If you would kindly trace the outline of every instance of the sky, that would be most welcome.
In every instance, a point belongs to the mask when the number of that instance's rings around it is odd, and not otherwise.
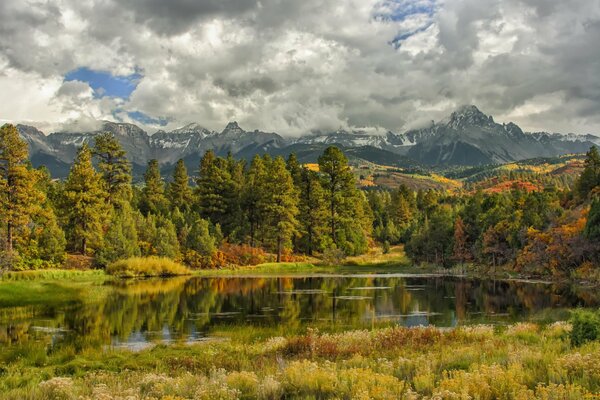
[[[0,7],[0,121],[29,123],[47,132],[95,129],[100,120],[136,123],[151,133],[159,129],[169,130],[193,122],[218,131],[235,119],[245,129],[277,132],[286,136],[300,136],[315,130],[360,129],[375,132],[400,132],[441,119],[463,104],[474,104],[500,122],[515,122],[528,131],[600,133],[600,0],[194,0],[1,0]]]

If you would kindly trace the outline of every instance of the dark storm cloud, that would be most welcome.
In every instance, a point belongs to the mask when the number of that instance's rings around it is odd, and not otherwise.
[[[399,131],[417,122],[441,118],[461,104],[474,103],[500,121],[514,120],[526,129],[581,132],[600,131],[600,52],[595,51],[600,40],[600,0],[348,0],[340,1],[222,0],[144,0],[36,1],[5,0],[0,3],[0,90],[14,100],[4,106],[5,118],[61,122],[75,118],[111,118],[116,112],[123,120],[140,115],[147,126],[163,117],[169,128],[193,121],[214,129],[221,129],[230,118],[245,126],[289,134],[304,134],[312,130],[363,127]],[[69,84],[65,79],[69,71],[84,69],[117,76],[142,75],[129,98],[99,98],[93,95],[93,82],[84,80]]]

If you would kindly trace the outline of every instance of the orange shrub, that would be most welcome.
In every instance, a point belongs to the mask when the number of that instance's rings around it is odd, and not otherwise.
[[[267,254],[262,249],[253,247],[245,244],[236,244],[224,243],[219,250],[223,253],[222,258],[226,264],[242,266],[255,265],[265,262]]]

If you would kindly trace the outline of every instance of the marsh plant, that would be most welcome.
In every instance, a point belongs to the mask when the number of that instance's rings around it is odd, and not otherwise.
[[[257,339],[233,335],[230,340],[190,346],[157,346],[137,353],[113,350],[78,349],[68,346],[51,350],[39,344],[2,350],[3,373],[0,379],[0,390],[7,399],[288,399],[580,399],[600,392],[600,341],[594,340],[577,347],[571,344],[572,324],[562,322],[544,326],[526,323],[503,327],[485,325],[464,327],[448,330],[426,327],[407,328],[397,327],[336,333],[323,333],[311,328],[306,333],[285,338]]]

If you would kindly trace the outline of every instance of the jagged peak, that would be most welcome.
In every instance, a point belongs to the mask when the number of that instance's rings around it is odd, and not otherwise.
[[[226,126],[224,130],[226,131],[231,130],[242,130],[237,121],[230,121]]]
[[[482,112],[474,105],[463,105],[454,111],[451,115],[448,123],[452,126],[456,126],[460,125],[464,123],[475,124],[480,124],[495,123],[492,117],[487,115]]]
[[[170,132],[176,133],[180,133],[194,131],[208,132],[208,130],[198,123],[197,122],[193,122],[176,129]]]

